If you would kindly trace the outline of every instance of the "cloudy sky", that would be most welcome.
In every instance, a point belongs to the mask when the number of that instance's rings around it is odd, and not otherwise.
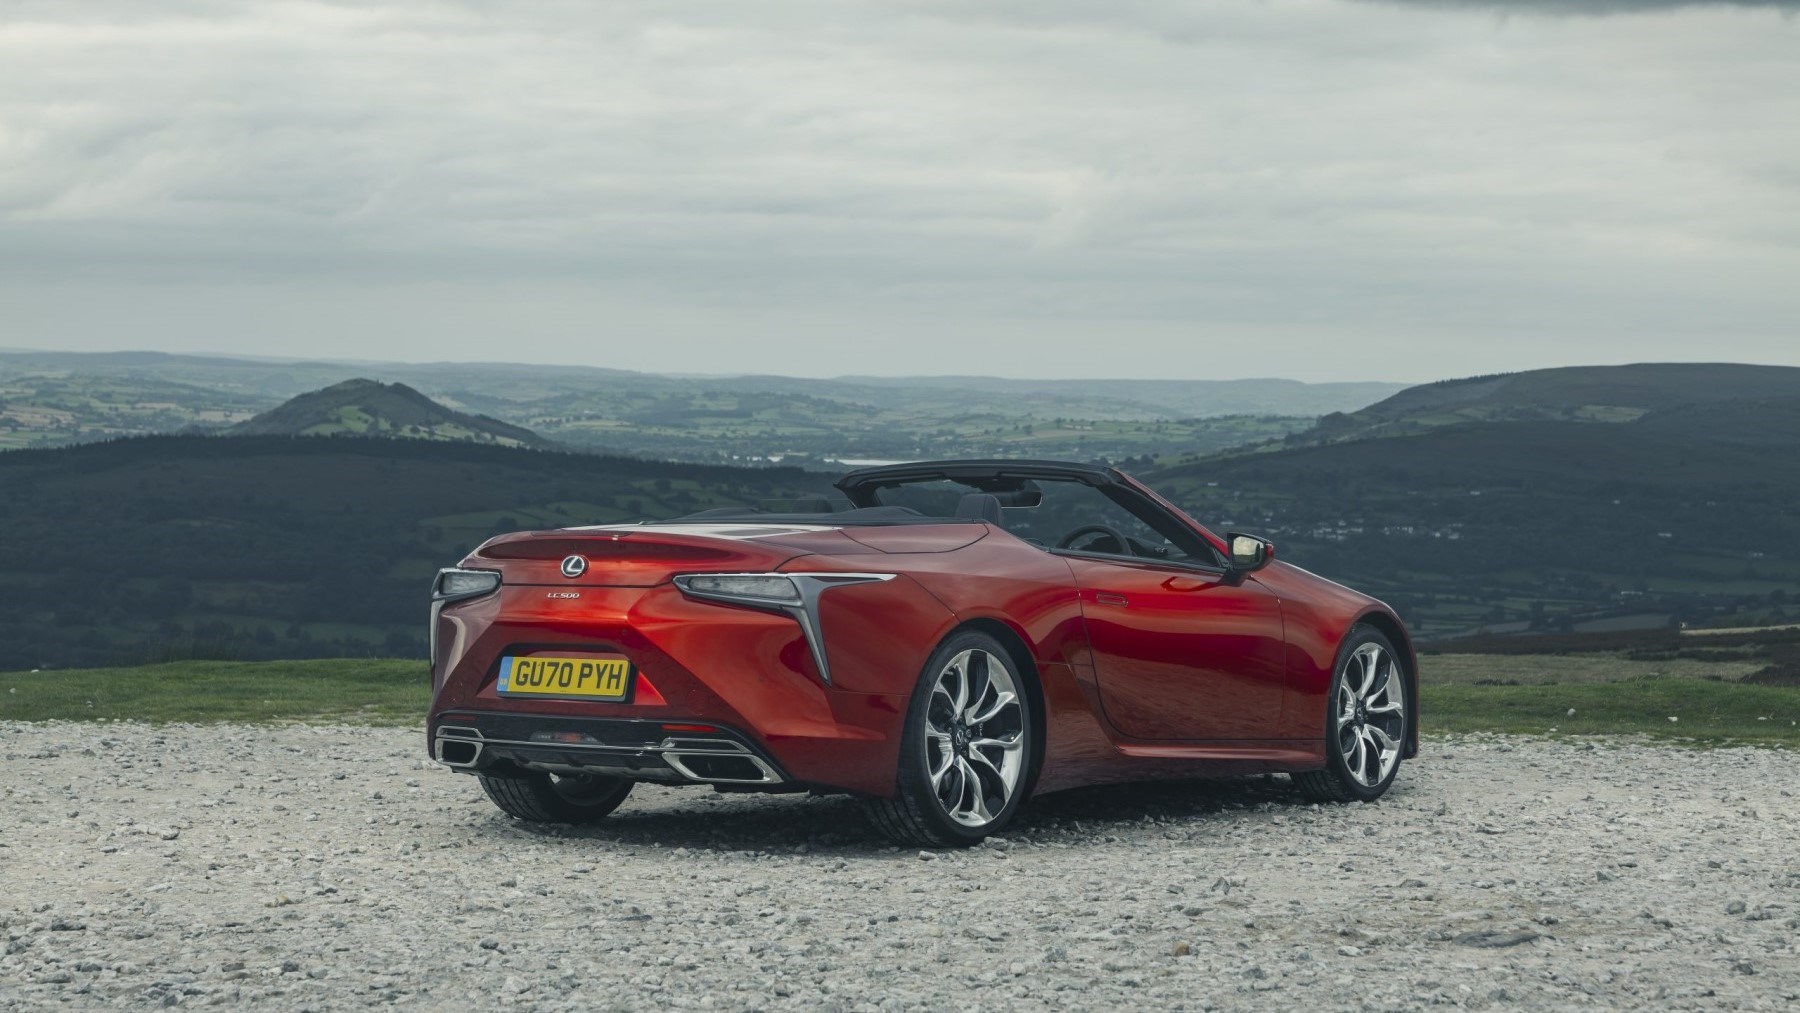
[[[138,348],[327,357],[567,362],[681,372],[916,373],[1415,380],[1579,362],[1720,359],[1800,364],[1800,3],[1680,3],[1667,0],[996,0],[663,0],[355,0],[0,0],[0,346],[88,350]]]

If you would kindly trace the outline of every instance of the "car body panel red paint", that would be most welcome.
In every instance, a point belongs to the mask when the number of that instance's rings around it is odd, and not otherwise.
[[[991,531],[986,525],[966,523],[928,527],[869,528],[842,532],[850,539],[884,553],[931,553],[948,552],[967,547],[984,538]]]
[[[1315,769],[1323,763],[1325,702],[1339,645],[1358,621],[1377,621],[1396,631],[1416,689],[1416,663],[1397,617],[1382,603],[1281,561],[1237,576],[1154,560],[1046,551],[986,522],[962,521],[838,527],[823,513],[816,522],[713,520],[500,535],[466,557],[462,567],[499,571],[503,586],[486,597],[442,604],[435,621],[433,688],[428,738],[445,712],[704,724],[742,735],[792,783],[891,796],[909,698],[932,651],[955,630],[980,623],[1015,646],[1035,690],[1041,754],[1034,791],[1148,778]],[[621,703],[500,697],[493,688],[502,656],[570,650],[623,654],[652,689]],[[725,604],[688,597],[671,582],[679,573],[867,574],[867,580],[831,586],[815,603],[830,682],[816,663],[800,621],[778,609]],[[1121,476],[1121,482],[1168,510],[1223,553],[1225,542],[1146,488]],[[582,555],[587,571],[571,580],[559,568],[568,555]]]
[[[445,609],[439,623],[479,630],[459,638],[460,647],[448,651],[440,666],[453,677],[440,679],[431,714],[468,710],[583,718],[628,718],[717,723],[744,733],[765,745],[796,780],[874,793],[889,790],[890,776],[873,777],[869,772],[892,769],[903,695],[829,689],[820,683],[803,639],[793,621],[782,616],[690,601],[668,584],[656,587],[594,589],[575,601],[548,599],[542,586],[505,587],[492,598]],[[508,654],[572,650],[624,654],[657,689],[662,705],[501,697],[494,691],[500,659]],[[855,654],[846,656],[846,667],[855,672]]]
[[[1338,649],[1352,627],[1371,618],[1381,620],[1402,635],[1394,645],[1401,655],[1408,673],[1410,700],[1418,701],[1417,659],[1403,625],[1389,607],[1374,598],[1278,560],[1257,573],[1256,579],[1283,600],[1289,692],[1281,735],[1295,739],[1322,738],[1325,718],[1325,702],[1333,675]],[[1409,751],[1417,751],[1418,721],[1411,722]]]
[[[1281,601],[1255,580],[1226,581],[1222,574],[1144,562],[1123,562],[1078,558],[1070,560],[1080,591],[1086,629],[1093,650],[1103,708],[1110,723],[1127,737],[1162,740],[1219,740],[1264,739],[1278,735],[1287,682]]]

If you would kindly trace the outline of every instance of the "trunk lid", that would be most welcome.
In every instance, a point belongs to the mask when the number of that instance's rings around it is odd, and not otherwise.
[[[747,533],[730,535],[678,532],[665,529],[577,529],[506,534],[487,541],[464,561],[464,566],[500,571],[504,584],[580,587],[648,587],[662,584],[676,574],[702,572],[768,572],[804,552],[756,537]],[[578,557],[586,568],[575,577],[566,575],[563,561]]]

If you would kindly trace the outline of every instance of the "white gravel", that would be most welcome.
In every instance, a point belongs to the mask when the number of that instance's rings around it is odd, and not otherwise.
[[[577,832],[511,823],[489,805],[473,779],[422,763],[419,732],[389,729],[0,724],[0,1008],[253,1004],[282,1010],[383,1006],[564,1009],[869,1009],[1401,1009],[1438,1005],[1496,1009],[1791,1009],[1800,994],[1800,763],[1792,752],[1482,738],[1434,739],[1378,805],[1320,808],[1299,803],[1280,778],[1090,790],[1039,799],[1005,841],[959,854],[895,850],[874,836],[849,800],[641,788],[606,824]]]

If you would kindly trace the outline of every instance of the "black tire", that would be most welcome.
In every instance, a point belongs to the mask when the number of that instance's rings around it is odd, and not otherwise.
[[[1404,666],[1391,641],[1376,628],[1359,624],[1346,636],[1336,659],[1330,691],[1327,697],[1324,750],[1326,761],[1325,769],[1292,774],[1295,784],[1309,801],[1325,803],[1369,802],[1379,798],[1389,789],[1403,762],[1414,713],[1411,688]],[[1354,741],[1357,731],[1342,726],[1342,700],[1346,679],[1363,673],[1357,654],[1371,645],[1383,652],[1391,667],[1386,677],[1394,684],[1386,691],[1398,695],[1402,708],[1398,720],[1374,721],[1371,717],[1366,724],[1378,724],[1383,734],[1397,744],[1397,752],[1384,776],[1378,776],[1382,762],[1376,757],[1373,768],[1365,764],[1361,778],[1352,774],[1351,765],[1355,752],[1346,748],[1346,737]],[[1355,712],[1361,718],[1369,718],[1360,707]]]
[[[1033,782],[1037,750],[1033,693],[1034,671],[1021,669],[1009,650],[992,636],[975,630],[950,635],[932,654],[913,691],[901,744],[894,798],[865,798],[865,810],[877,830],[899,845],[921,847],[968,847],[1005,828],[1015,818]],[[1005,737],[1011,743],[1014,731],[1018,736],[1016,776],[1004,803],[988,820],[974,826],[954,818],[935,788],[929,765],[943,747],[928,744],[928,718],[934,714],[934,691],[950,663],[967,652],[978,652],[1000,661],[1012,683],[1016,714],[1009,707],[1005,716],[978,726],[977,736]],[[976,748],[965,738],[958,749]],[[1004,775],[989,784],[1005,784]],[[972,784],[982,785],[982,774]],[[958,788],[957,797],[968,798]],[[998,769],[990,762],[985,770]],[[1001,684],[995,677],[988,684]]]
[[[630,792],[634,782],[623,778],[592,776],[553,777],[550,773],[535,771],[517,771],[502,773],[480,773],[479,779],[486,794],[495,805],[510,816],[522,820],[547,823],[586,824],[600,820],[618,808]]]

